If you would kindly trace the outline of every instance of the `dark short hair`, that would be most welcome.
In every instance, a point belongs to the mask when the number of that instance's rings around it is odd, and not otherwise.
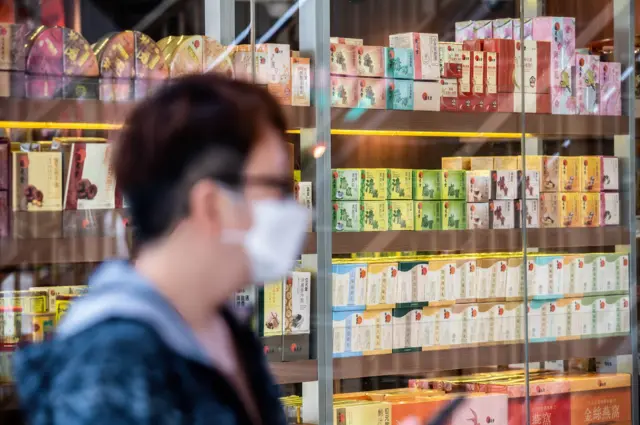
[[[285,136],[286,126],[284,115],[276,100],[263,88],[247,83],[232,80],[213,74],[187,76],[171,81],[152,96],[138,105],[129,116],[114,149],[114,168],[117,184],[129,204],[138,242],[152,240],[167,233],[178,219],[188,214],[188,194],[192,185],[202,178],[213,178],[232,185],[240,175],[247,159],[264,132],[269,127]]]

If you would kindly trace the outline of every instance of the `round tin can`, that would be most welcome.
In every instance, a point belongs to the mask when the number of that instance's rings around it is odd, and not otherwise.
[[[0,306],[0,344],[16,344],[20,341],[21,335],[22,311],[23,311],[22,307],[8,306]]]

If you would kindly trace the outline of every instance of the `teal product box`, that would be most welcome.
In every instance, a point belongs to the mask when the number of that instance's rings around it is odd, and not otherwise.
[[[367,264],[332,264],[332,297],[333,303],[332,305],[333,311],[339,311],[359,309],[364,310],[366,301],[367,268]]]
[[[391,47],[387,49],[387,72],[386,74],[388,78],[402,79],[409,80],[413,80],[415,67],[414,60],[414,54],[413,49],[407,48],[395,48]]]
[[[387,80],[387,109],[394,110],[413,110],[414,102],[414,82],[410,80],[392,79],[394,80]]]
[[[441,195],[443,200],[462,200],[466,199],[466,172],[463,170],[442,170],[442,182],[443,186]]]

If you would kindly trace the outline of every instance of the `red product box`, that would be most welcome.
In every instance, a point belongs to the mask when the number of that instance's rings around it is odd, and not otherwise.
[[[472,53],[464,50],[461,54],[462,75],[458,80],[458,91],[459,95],[471,95],[472,91]]]
[[[458,83],[456,79],[440,79],[441,88],[440,109],[442,111],[451,111],[453,112],[458,111]]]
[[[462,43],[446,42],[439,42],[439,51],[440,69],[441,77],[446,78],[462,78]]]
[[[498,93],[498,112],[522,112],[522,100],[524,95],[524,113],[547,114],[551,113],[551,95],[548,93]]]
[[[487,67],[486,60],[486,53],[482,51],[472,51],[471,54],[472,67],[471,72],[471,76],[472,80],[471,85],[471,90],[473,94],[478,95],[485,95],[486,75],[486,71]]]
[[[462,46],[463,51],[483,51],[484,49],[484,40],[479,39],[477,40],[467,40],[462,42],[463,46],[463,48]]]
[[[488,40],[484,40],[484,51],[487,52],[497,53],[496,80],[497,93],[513,93],[515,89],[513,78],[514,73],[515,53],[515,40],[497,39],[490,39]]]
[[[484,63],[484,90],[485,94],[484,107],[484,112],[498,112],[498,105],[499,101],[497,87],[497,77],[498,55],[496,52],[484,52],[485,56]]]
[[[550,93],[550,73],[551,47],[549,42],[528,40],[522,42],[515,40],[514,69],[515,92],[536,93]],[[524,84],[522,87],[522,70],[524,63]]]

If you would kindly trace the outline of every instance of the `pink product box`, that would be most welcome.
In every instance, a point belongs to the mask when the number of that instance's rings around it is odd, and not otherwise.
[[[387,70],[387,48],[380,46],[356,46],[357,56],[356,54],[357,62],[357,74],[361,77],[384,77]]]
[[[377,78],[357,78],[357,107],[367,109],[386,109],[387,103],[386,97],[387,91],[386,80]]]
[[[358,103],[358,94],[357,87],[358,79],[355,77],[351,77],[331,76],[331,106],[334,107],[355,108]]]
[[[520,35],[521,29],[521,24],[524,23],[523,27],[524,29],[523,40],[536,40],[533,35],[533,25],[532,18],[526,18],[522,21],[519,19],[513,19],[513,40],[520,40],[521,34]],[[547,41],[545,40],[537,40],[540,41]]]
[[[575,65],[575,18],[559,17],[538,17],[532,19],[532,32],[534,40],[551,42],[551,61],[550,66],[551,80],[552,114],[576,114],[576,100],[572,91],[574,85],[572,81],[572,69]]]
[[[356,46],[347,44],[330,43],[330,72],[332,75],[357,76],[356,55]]]
[[[598,101],[599,95],[599,87],[600,79],[599,75],[600,67],[600,61],[598,56],[577,54],[575,64],[575,91],[577,107],[577,113],[581,115],[594,115],[599,114],[599,105]]]
[[[493,38],[493,20],[482,20],[480,21],[474,21],[474,39],[481,40],[489,39]]]
[[[600,82],[600,102],[599,107],[600,115],[605,115],[618,116],[622,115],[621,106],[621,64],[616,62],[600,62],[600,68],[599,72]]]
[[[475,40],[475,34],[474,21],[464,21],[460,22],[455,22],[455,42],[461,42],[469,40]]]
[[[492,24],[493,28],[493,38],[500,39],[507,39],[511,40],[514,39],[514,19],[510,18],[506,18],[504,19],[495,19]]]

